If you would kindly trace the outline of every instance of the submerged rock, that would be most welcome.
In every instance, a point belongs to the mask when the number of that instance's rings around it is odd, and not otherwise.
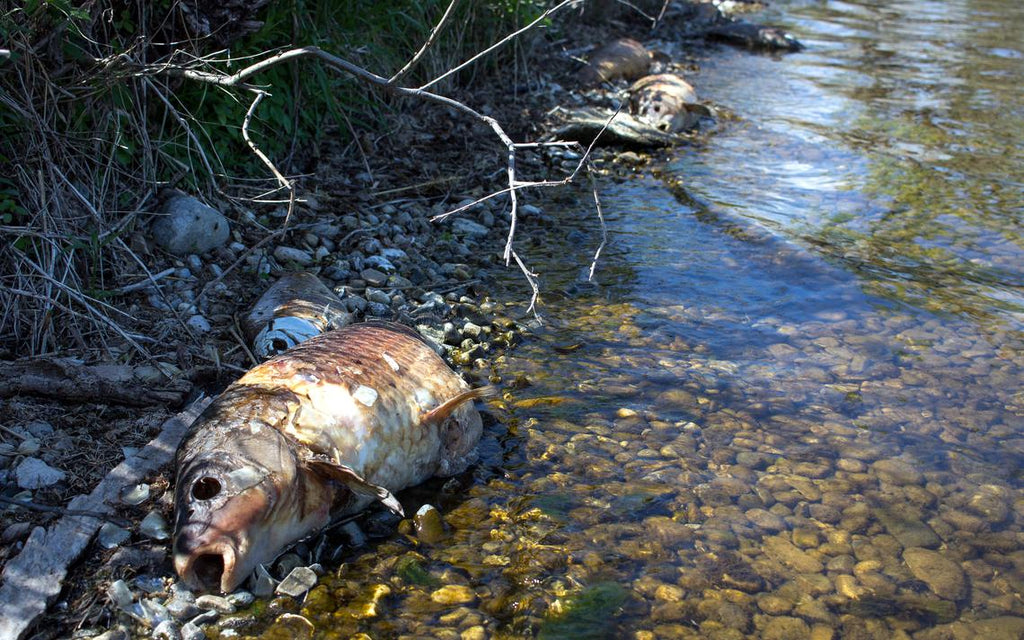
[[[960,566],[937,551],[919,548],[910,548],[903,551],[903,558],[914,577],[923,582],[937,595],[948,600],[959,601],[967,595],[967,581],[963,570]]]

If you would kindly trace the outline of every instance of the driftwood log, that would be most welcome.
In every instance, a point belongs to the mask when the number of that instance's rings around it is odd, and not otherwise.
[[[4,568],[0,590],[0,640],[16,640],[24,636],[61,591],[69,567],[84,551],[101,524],[101,520],[92,516],[66,515],[50,528],[35,527],[19,555],[9,561]],[[159,435],[136,454],[113,469],[89,495],[80,495],[69,502],[68,509],[110,514],[122,488],[141,482],[149,475],[171,462],[175,451],[187,429],[210,401],[205,399],[194,403],[184,411],[166,421]]]
[[[27,358],[0,365],[0,398],[26,395],[46,397],[69,402],[91,402],[117,404],[140,407],[156,405],[179,406],[183,403],[192,386],[187,380],[167,379],[157,382],[143,380],[132,367],[120,365],[87,365],[70,358]]]

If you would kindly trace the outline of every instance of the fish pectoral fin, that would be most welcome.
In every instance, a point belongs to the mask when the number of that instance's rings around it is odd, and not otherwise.
[[[320,475],[342,483],[357,495],[379,501],[392,512],[404,517],[404,510],[395,496],[385,487],[371,483],[363,478],[350,467],[324,457],[307,459],[304,464],[312,471]]]
[[[497,388],[492,385],[469,390],[461,393],[431,410],[424,413],[421,417],[421,424],[426,424],[430,422],[440,422],[450,416],[455,409],[467,402],[480,398],[496,396],[498,392]]]

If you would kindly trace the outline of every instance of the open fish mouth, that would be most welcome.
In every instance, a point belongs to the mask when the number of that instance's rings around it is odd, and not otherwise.
[[[179,552],[175,554],[174,563],[179,576],[190,588],[206,591],[220,591],[226,593],[234,589],[242,580],[235,575],[236,563],[236,551],[230,543],[223,541],[209,544],[186,553]]]

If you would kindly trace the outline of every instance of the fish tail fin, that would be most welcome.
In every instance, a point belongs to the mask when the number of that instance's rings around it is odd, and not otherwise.
[[[463,404],[478,399],[488,397],[495,397],[498,393],[498,389],[493,384],[482,387],[468,390],[457,395],[431,410],[424,413],[421,419],[421,423],[436,422],[442,421],[451,415],[453,411]]]

